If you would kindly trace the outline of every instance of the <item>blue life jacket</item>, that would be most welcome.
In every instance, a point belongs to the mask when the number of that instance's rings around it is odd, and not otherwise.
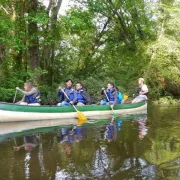
[[[117,123],[117,130],[120,131],[121,130],[122,120],[118,120]]]
[[[25,98],[28,104],[35,103],[39,103],[38,96],[39,98],[40,94],[39,92],[36,96],[32,95],[25,96]]]
[[[67,138],[69,143],[73,143],[75,139],[74,134],[75,133],[72,133],[68,134]]]
[[[74,100],[74,89],[72,88],[69,89],[69,93],[68,95],[69,99],[68,101],[67,99],[68,103],[70,99],[70,101],[72,101]],[[60,101],[60,102],[64,101],[65,97],[66,97],[62,91],[60,91],[58,93]],[[63,88],[63,91],[65,92],[67,91],[65,90],[69,88],[64,87],[66,88]]]
[[[118,94],[118,104],[122,104],[121,103],[123,99],[122,95],[119,91]]]
[[[70,89],[69,89],[69,93],[68,96],[70,101],[73,101],[74,99],[74,89],[72,88]],[[66,89],[67,89],[69,88],[65,88],[64,89],[64,93]]]
[[[110,90],[108,89],[107,88],[106,93],[109,99],[109,101],[114,101],[114,97],[113,93],[115,92],[115,89]]]
[[[77,97],[77,102],[79,103],[80,102],[86,104],[87,102],[85,98],[81,95],[84,90],[82,89],[76,91]]]

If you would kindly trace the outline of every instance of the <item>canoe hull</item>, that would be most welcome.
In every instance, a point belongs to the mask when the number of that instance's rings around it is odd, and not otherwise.
[[[21,121],[19,122],[26,121],[32,121],[47,120],[70,119],[77,118],[77,113],[75,112],[50,112],[52,113],[44,112],[28,112],[16,111],[11,109],[9,110],[5,109],[0,109],[0,122],[16,122]],[[115,109],[114,112],[120,115],[135,114],[143,113],[147,113],[147,103],[145,103],[140,106],[131,108],[124,108],[126,109],[121,108],[119,109]],[[109,109],[105,110],[87,111],[82,111],[85,116],[87,116],[87,118],[100,117],[105,116],[112,115],[112,111]]]

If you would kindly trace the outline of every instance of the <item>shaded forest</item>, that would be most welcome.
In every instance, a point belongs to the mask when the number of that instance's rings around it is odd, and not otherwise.
[[[46,5],[43,0],[1,0],[0,9],[0,100],[11,102],[16,86],[22,87],[24,81],[29,80],[33,81],[41,90],[43,103],[53,103],[56,99],[56,89],[58,85],[63,84],[64,80],[68,78],[73,78],[74,82],[81,81],[85,84],[90,94],[97,100],[100,89],[106,85],[108,81],[112,81],[119,87],[122,92],[127,94],[131,97],[135,93],[137,85],[137,78],[143,77],[150,89],[150,97],[156,99],[165,96],[171,96],[176,98],[180,96],[180,2],[173,0],[146,1],[140,0],[122,1],[124,0],[70,0],[65,14],[60,13],[63,0],[48,0]]]

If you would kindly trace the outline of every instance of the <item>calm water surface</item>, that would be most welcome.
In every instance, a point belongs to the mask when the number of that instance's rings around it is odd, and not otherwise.
[[[171,180],[176,180],[180,179],[180,108],[176,107],[155,107],[148,108],[148,115],[133,116],[126,118],[119,118],[113,121],[110,119],[99,121],[99,123],[88,122],[82,126],[65,126],[34,130],[17,134],[1,136],[0,141],[0,179],[9,180],[19,180],[24,179],[41,180],[82,179],[96,179],[129,180],[156,180],[160,179]]]

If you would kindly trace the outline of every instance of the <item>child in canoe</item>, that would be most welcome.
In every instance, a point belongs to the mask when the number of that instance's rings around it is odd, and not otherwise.
[[[108,83],[106,91],[105,88],[102,88],[101,95],[105,95],[106,97],[105,99],[101,100],[100,104],[103,105],[114,105],[118,104],[118,93],[117,89],[116,89],[114,84],[110,82],[111,83]]]
[[[91,99],[88,93],[84,87],[83,88],[82,82],[81,84],[80,82],[76,84],[76,103],[79,107],[80,106],[91,104]]]

